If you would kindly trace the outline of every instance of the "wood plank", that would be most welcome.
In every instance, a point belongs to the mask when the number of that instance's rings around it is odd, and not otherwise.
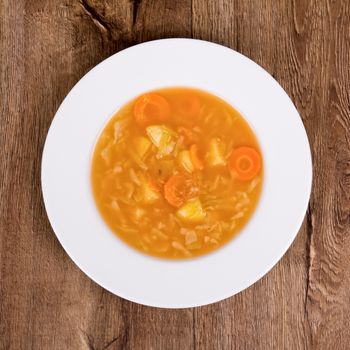
[[[311,328],[314,348],[327,348],[348,349],[350,342],[350,291],[348,287],[350,282],[350,222],[349,218],[350,190],[350,80],[350,3],[346,1],[337,1],[323,7],[314,5],[307,10],[307,18],[315,17],[319,20],[311,26],[307,21],[301,22],[302,16],[296,19],[300,35],[304,36],[309,26],[310,31],[318,33],[317,40],[312,39],[313,52],[305,46],[306,55],[311,57],[315,55],[319,58],[309,64],[315,68],[310,75],[310,81],[316,80],[313,97],[309,101],[313,108],[313,115],[308,116],[314,131],[314,172],[319,175],[315,177],[314,186],[315,190],[311,203],[311,224],[313,228],[310,243],[309,286],[307,296],[306,315]]]
[[[5,59],[6,65],[1,67],[2,85],[4,92],[4,111],[1,126],[1,163],[6,165],[1,190],[1,212],[6,214],[1,219],[1,307],[0,311],[1,325],[0,348],[13,349],[47,349],[88,348],[87,335],[97,321],[101,328],[93,340],[101,349],[115,334],[124,333],[124,325],[121,317],[110,318],[102,317],[104,323],[99,321],[100,300],[105,292],[84,276],[68,257],[58,243],[47,221],[42,202],[40,186],[40,162],[42,149],[48,128],[56,110],[64,97],[84,73],[115,50],[125,47],[125,43],[118,41],[118,31],[112,27],[113,41],[102,31],[81,3],[73,1],[50,2],[44,1],[4,1],[2,5],[2,52],[7,52]],[[107,312],[121,313],[123,301],[116,297],[112,306],[103,310],[102,316]],[[121,4],[115,10],[115,15],[122,20],[132,5],[126,0],[122,8]]]
[[[224,307],[220,304],[197,309],[195,314],[196,328],[202,330],[196,333],[197,344],[202,348],[215,348],[222,344],[227,348],[252,349],[280,349],[284,348],[297,349],[307,348],[309,336],[304,321],[305,281],[307,265],[307,257],[305,253],[307,238],[307,225],[304,225],[292,247],[277,266],[266,276],[250,288],[236,296],[224,302]],[[221,43],[234,49],[249,57],[265,68],[271,74],[286,88],[287,84],[295,79],[292,74],[285,75],[286,68],[291,62],[290,56],[284,56],[280,54],[281,45],[293,35],[292,23],[293,19],[291,5],[287,2],[236,1],[232,2],[219,1],[210,3],[210,7],[204,6],[202,1],[194,1],[193,34],[203,39]],[[218,312],[217,307],[223,308],[227,312]],[[208,328],[215,336],[208,337]],[[215,324],[210,323],[207,327],[208,320],[215,320]]]
[[[149,0],[147,1],[135,1],[139,3],[137,13],[134,19],[134,28],[133,33],[135,42],[137,43],[152,40],[171,37],[191,37],[191,0],[179,0],[175,1],[171,0]]]
[[[31,252],[32,247],[29,230],[25,230],[20,236],[17,230],[21,223],[31,222],[31,216],[26,204],[30,195],[30,189],[21,185],[30,171],[27,167],[20,169],[22,165],[30,156],[30,149],[24,147],[25,143],[21,136],[27,137],[28,133],[24,125],[20,121],[19,116],[24,114],[25,107],[21,102],[24,97],[23,91],[17,88],[22,83],[25,73],[25,41],[23,29],[23,16],[19,15],[24,12],[23,2],[17,2],[11,6],[7,3],[1,3],[1,65],[0,69],[1,73],[0,95],[1,100],[0,157],[1,170],[0,181],[0,247],[1,251],[0,256],[1,260],[0,271],[0,347],[8,349],[13,348],[24,348],[26,338],[30,339],[29,325],[31,321],[31,292],[32,276],[31,261],[32,257]],[[8,336],[8,331],[14,336],[12,341]],[[16,24],[19,28],[14,30]]]
[[[339,1],[334,2],[276,1],[262,2],[258,1],[206,2],[195,0],[193,4],[193,36],[224,44],[248,56],[261,65],[275,77],[291,96],[299,111],[308,132],[314,159],[314,189],[307,217],[294,244],[279,264],[266,276],[251,288],[223,303],[198,309],[195,314],[197,344],[202,348],[232,347],[241,349],[302,348],[347,348],[350,342],[349,329],[349,292],[345,287],[348,283],[349,250],[345,243],[348,237],[349,223],[347,212],[349,200],[349,93],[349,54],[349,2]],[[219,312],[223,309],[230,312]]]

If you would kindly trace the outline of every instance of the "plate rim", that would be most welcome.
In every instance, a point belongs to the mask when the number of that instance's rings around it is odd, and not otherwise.
[[[266,70],[249,58],[238,52],[225,46],[207,41],[197,39],[181,38],[171,38],[167,39],[161,39],[149,41],[126,48],[114,54],[102,61],[91,69],[76,83],[63,100],[54,117],[49,128],[42,153],[41,168],[41,186],[44,204],[50,224],[55,234],[61,245],[73,262],[91,279],[105,289],[116,295],[123,298],[141,304],[161,308],[184,308],[201,306],[221,301],[241,292],[246,289],[259,280],[271,270],[284,255],[295,239],[302,225],[307,209],[311,193],[313,176],[312,171],[312,157],[310,145],[304,125],[298,111],[285,91],[280,85]],[[70,94],[78,89],[80,84],[87,76],[92,74],[96,69],[112,59],[117,55],[125,54],[129,50],[131,50],[136,47],[152,45],[171,41],[191,41],[200,42],[210,46],[218,46],[242,57],[261,69],[265,73],[278,85],[288,98],[297,112],[305,135],[308,147],[309,168],[307,176],[308,188],[303,205],[303,214],[296,226],[295,233],[291,234],[289,240],[283,249],[280,249],[280,254],[271,259],[269,266],[258,275],[251,279],[239,292],[231,293],[224,293],[220,296],[216,295],[211,298],[207,298],[206,302],[200,301],[196,303],[191,302],[190,304],[183,303],[179,303],[171,305],[154,304],[153,302],[144,302],[119,292],[117,293],[105,283],[100,281],[97,277],[92,274],[83,267],[73,254],[70,254],[69,250],[63,242],[56,226],[50,215],[49,210],[48,200],[45,194],[45,165],[47,149],[47,143],[51,132],[55,126],[60,109],[64,102]],[[259,137],[257,142],[261,143]],[[250,124],[249,120],[246,121]]]

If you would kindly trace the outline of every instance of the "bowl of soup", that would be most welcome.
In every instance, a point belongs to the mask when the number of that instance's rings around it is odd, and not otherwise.
[[[312,171],[310,151],[306,133],[299,115],[288,96],[276,81],[258,65],[236,52],[222,46],[198,40],[182,39],[167,39],[141,44],[116,54],[99,64],[80,80],[67,96],[58,110],[48,133],[42,158],[42,186],[45,205],[50,222],[61,244],[80,269],[101,286],[119,296],[146,305],[175,308],[203,305],[229,297],[248,287],[271,269],[289,247],[296,235],[304,217],[310,192]]]
[[[120,108],[107,124],[100,135],[93,154],[91,175],[94,198],[100,214],[113,232],[130,246],[144,253],[161,258],[182,259],[204,255],[218,249],[238,234],[252,216],[261,194],[263,175],[263,162],[260,147],[252,129],[242,115],[230,105],[213,94],[192,88],[177,87],[157,90],[145,93]]]

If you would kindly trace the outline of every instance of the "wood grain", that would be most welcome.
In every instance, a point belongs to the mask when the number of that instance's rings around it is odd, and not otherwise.
[[[346,0],[218,0],[214,1],[196,0],[63,0],[57,1],[35,0],[1,0],[0,5],[0,226],[0,349],[279,349],[349,349],[350,339],[350,51],[350,2]],[[292,246],[272,271],[246,291],[219,303],[195,309],[169,310],[151,308],[128,302],[105,291],[89,279],[73,264],[57,241],[45,214],[40,190],[40,164],[42,148],[49,125],[60,103],[75,83],[92,67],[115,52],[140,42],[165,37],[192,37],[217,42],[241,52],[261,65],[279,81],[297,106],[307,130],[313,154],[314,172],[313,190],[308,212],[300,232]]]

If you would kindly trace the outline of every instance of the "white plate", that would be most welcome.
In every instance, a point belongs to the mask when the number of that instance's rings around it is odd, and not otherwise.
[[[81,79],[66,97],[56,114],[46,140],[42,162],[42,186],[46,210],[52,226],[63,247],[79,268],[98,284],[113,293],[126,299],[150,306],[176,308],[199,306],[218,301],[238,293],[258,280],[274,266],[290,246],[299,229],[306,211],[311,188],[312,168],[309,144],[302,122],[293,104],[281,86],[262,68],[244,56],[228,48],[204,41],[185,39],[165,39],[137,45],[116,54],[99,64]],[[90,161],[95,141],[103,126],[118,108],[142,92],[168,86],[189,86],[206,90],[221,97],[240,111],[249,122],[255,131],[262,149],[265,169],[263,191],[259,205],[250,222],[235,239],[214,253],[193,260],[169,261],[146,256],[128,247],[112,233],[101,218],[94,204],[90,186]]]

